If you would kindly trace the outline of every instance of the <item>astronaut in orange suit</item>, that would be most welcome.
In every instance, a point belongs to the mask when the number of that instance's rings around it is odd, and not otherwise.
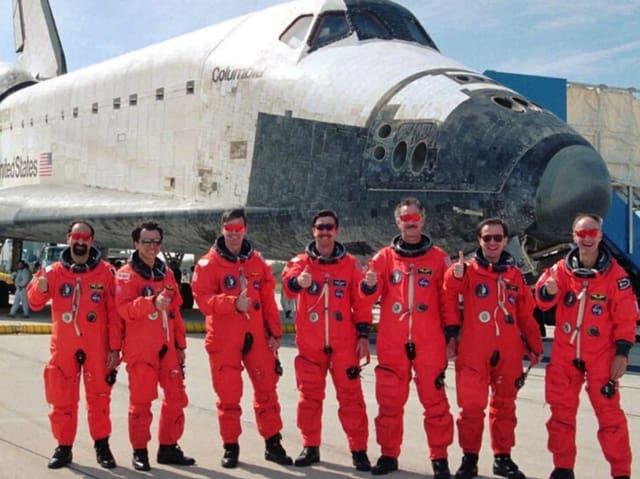
[[[455,479],[470,479],[478,474],[477,465],[484,425],[485,410],[489,402],[491,446],[494,456],[493,473],[511,479],[525,479],[525,475],[511,458],[511,449],[515,446],[516,408],[516,397],[523,380],[523,354],[528,354],[532,365],[538,362],[543,350],[539,328],[533,316],[534,302],[531,292],[513,258],[504,250],[508,240],[508,226],[499,218],[490,218],[479,223],[475,232],[480,247],[466,264],[460,251],[458,261],[451,266],[445,276],[443,296],[448,317],[459,314],[459,297],[463,302],[463,316],[460,340],[457,350],[456,369],[457,399],[460,409],[457,425],[459,442],[464,454],[461,465],[455,474]]]
[[[151,438],[150,427],[152,421],[151,402],[158,397],[158,384],[162,387],[164,395],[160,413],[157,461],[161,464],[188,466],[195,464],[195,459],[185,456],[177,443],[183,433],[185,420],[184,409],[188,403],[184,382],[185,351],[187,346],[184,322],[180,312],[181,299],[178,286],[171,270],[157,257],[163,240],[163,230],[156,222],[146,222],[135,228],[131,235],[136,250],[124,266],[119,269],[116,275],[116,306],[125,324],[123,360],[127,363],[127,371],[129,378],[129,409],[128,413],[129,435],[133,450],[132,466],[137,470],[150,471],[147,444]]]
[[[314,239],[307,247],[305,252],[298,255],[288,262],[282,276],[283,287],[289,297],[296,297],[296,342],[299,353],[295,360],[296,379],[300,395],[298,403],[297,422],[303,438],[303,450],[293,464],[297,466],[307,466],[320,461],[320,452],[322,405],[325,396],[326,376],[329,371],[333,380],[339,405],[338,416],[347,436],[353,464],[358,470],[367,471],[372,468],[367,453],[368,421],[360,378],[360,360],[368,358],[369,352],[368,336],[372,320],[370,303],[361,298],[359,291],[364,274],[358,260],[347,252],[344,246],[335,240],[339,231],[338,216],[333,210],[321,210],[312,218],[312,232]]]
[[[605,457],[610,464],[611,476],[617,479],[628,479],[631,475],[632,458],[627,420],[620,404],[619,380],[626,371],[629,352],[635,340],[636,322],[639,316],[636,299],[627,273],[620,267],[607,246],[602,243],[602,220],[598,215],[581,214],[576,217],[572,226],[573,240],[577,246],[540,277],[536,286],[536,304],[544,311],[556,305],[556,323],[550,363],[545,373],[545,397],[550,406],[551,415],[547,423],[549,449],[553,456],[554,468],[549,479],[573,479],[576,454],[576,418],[580,392],[584,383],[599,424],[598,439]]]
[[[60,261],[40,270],[28,287],[28,300],[32,310],[42,310],[50,299],[53,331],[50,346],[51,356],[45,368],[44,377],[46,400],[52,406],[49,415],[52,431],[59,444],[47,466],[55,470],[72,462],[72,447],[76,434],[80,376],[82,372],[85,389],[90,434],[94,440],[97,461],[103,468],[112,468],[117,465],[107,442],[111,433],[110,408],[110,396],[120,358],[122,328],[114,303],[114,271],[112,266],[102,259],[100,252],[93,246],[94,228],[86,221],[74,221],[69,227],[67,234],[67,248],[63,250]]]
[[[206,317],[206,330],[205,347],[208,353],[213,386],[218,397],[217,406],[220,431],[223,443],[224,454],[220,464],[225,468],[236,468],[239,460],[239,437],[241,433],[241,410],[240,403],[243,388],[242,371],[245,366],[254,390],[254,410],[258,431],[265,440],[265,459],[283,465],[292,465],[292,460],[281,445],[282,418],[276,388],[279,377],[277,355],[282,334],[279,313],[274,297],[275,279],[269,266],[247,238],[247,217],[244,209],[238,208],[223,212],[222,218],[222,234],[216,240],[210,251],[197,262],[191,284],[195,300],[200,310]]]
[[[451,341],[457,335],[460,317],[454,316],[452,324],[447,324],[442,308],[441,291],[444,274],[451,261],[446,252],[434,245],[430,237],[423,233],[426,221],[424,208],[418,199],[408,198],[401,201],[395,209],[395,218],[400,234],[393,238],[390,245],[380,250],[370,262],[362,290],[364,295],[374,300],[380,297],[380,317],[376,346],[379,363],[376,367],[376,396],[380,412],[375,420],[376,438],[381,447],[381,455],[372,469],[372,475],[382,475],[397,470],[403,432],[404,405],[408,399],[410,382],[413,374],[419,399],[424,409],[424,425],[435,479],[449,479],[448,446],[453,442],[453,421],[444,385],[444,374],[447,367],[447,341]]]

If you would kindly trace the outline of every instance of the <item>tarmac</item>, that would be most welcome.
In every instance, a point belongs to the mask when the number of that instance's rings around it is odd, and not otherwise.
[[[103,469],[96,463],[93,442],[89,436],[84,403],[79,406],[78,434],[73,449],[73,464],[58,470],[47,470],[47,462],[56,444],[50,431],[43,389],[42,371],[47,360],[50,328],[49,311],[32,313],[30,318],[9,318],[6,309],[0,311],[0,461],[0,479],[63,478],[137,478],[144,477],[174,479],[201,478],[307,478],[315,479],[372,477],[369,473],[356,471],[352,466],[346,439],[338,421],[335,393],[329,379],[324,407],[321,462],[308,468],[284,467],[264,460],[264,442],[258,433],[252,409],[252,387],[246,375],[240,448],[240,466],[230,470],[221,468],[222,442],[219,435],[215,401],[204,344],[202,315],[196,310],[184,313],[188,330],[186,382],[190,403],[186,410],[186,428],[180,444],[186,454],[196,458],[197,465],[183,468],[156,464],[155,457],[157,446],[157,425],[160,399],[154,402],[153,438],[149,446],[152,470],[148,472],[136,472],[131,465],[131,450],[127,430],[128,387],[126,372],[122,366],[112,393],[111,413],[113,428],[110,444],[118,464],[114,470]],[[553,467],[551,457],[546,447],[547,437],[545,425],[550,410],[544,402],[544,363],[532,369],[519,395],[517,441],[512,456],[529,479],[547,479]],[[399,470],[387,476],[391,479],[433,477],[422,424],[422,410],[413,387],[405,411],[405,430]],[[601,479],[611,477],[597,440],[597,423],[588,399],[583,391],[578,417],[577,460],[575,470],[577,479]],[[285,371],[278,387],[284,425],[283,444],[291,457],[296,458],[302,447],[295,420],[297,397],[293,363],[296,352],[293,333],[283,337],[280,357]],[[621,381],[622,404],[627,414],[634,456],[633,471],[640,471],[640,344],[632,349],[628,371]],[[369,457],[373,463],[380,454],[375,440],[374,418],[377,412],[374,390],[375,347],[372,362],[363,370],[362,379],[369,417]],[[479,464],[480,479],[493,477],[490,442],[486,429]],[[447,370],[446,388],[454,417],[457,413],[453,361]],[[452,473],[457,469],[462,455],[456,436],[448,454]],[[545,348],[547,361],[552,339],[545,338]],[[292,332],[292,324],[286,324],[285,331]]]

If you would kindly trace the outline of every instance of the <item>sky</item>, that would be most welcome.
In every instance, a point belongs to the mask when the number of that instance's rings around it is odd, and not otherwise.
[[[514,0],[397,0],[413,12],[444,54],[479,72],[490,70],[565,78],[572,82],[640,89],[640,0]],[[240,15],[276,4],[282,0],[50,0],[70,71]],[[13,47],[11,0],[0,0],[0,62],[16,63]]]

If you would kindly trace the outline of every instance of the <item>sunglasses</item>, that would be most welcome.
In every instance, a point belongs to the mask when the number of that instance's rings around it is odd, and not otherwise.
[[[244,231],[245,229],[245,225],[241,224],[225,224],[224,226],[224,230],[228,232],[234,232],[239,233]]]
[[[319,231],[332,231],[335,229],[336,225],[334,224],[318,224],[313,227]]]
[[[400,214],[399,219],[404,222],[419,222],[422,218],[422,217],[419,213],[415,213],[413,214],[407,214],[401,215]]]
[[[92,235],[89,233],[71,233],[70,232],[69,237],[71,240],[78,241],[82,240],[86,242],[90,241],[92,239]]]
[[[487,235],[481,236],[482,241],[486,243],[488,243],[492,240],[496,242],[502,242],[504,238],[504,235],[500,234],[495,234],[491,235],[489,234]]]
[[[581,229],[583,230],[578,230],[573,232],[580,238],[584,238],[591,237],[596,238],[600,232],[600,229]]]
[[[141,244],[146,245],[152,245],[157,246],[161,244],[163,240],[159,239],[141,239],[140,242]]]

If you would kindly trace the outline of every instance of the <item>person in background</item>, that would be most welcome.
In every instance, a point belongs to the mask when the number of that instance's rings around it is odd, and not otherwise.
[[[398,461],[403,435],[404,407],[408,399],[410,382],[413,374],[419,399],[424,409],[424,425],[435,479],[450,479],[447,448],[453,442],[453,420],[445,390],[444,376],[447,365],[447,341],[453,341],[459,330],[459,317],[454,317],[451,325],[445,321],[441,296],[444,273],[451,262],[446,252],[434,245],[430,237],[423,233],[426,221],[424,208],[419,200],[407,197],[395,207],[395,220],[400,234],[393,238],[390,245],[380,250],[370,262],[362,291],[373,302],[380,297],[380,317],[376,346],[379,364],[376,368],[376,395],[379,411],[375,421],[377,442],[381,445],[381,455],[372,470],[373,475],[383,475],[398,469]]]
[[[369,347],[368,338],[372,317],[370,305],[360,297],[359,290],[364,273],[357,259],[348,253],[343,245],[335,240],[339,232],[338,215],[333,210],[321,210],[312,219],[312,233],[314,240],[307,247],[305,252],[298,255],[288,262],[282,274],[283,289],[288,297],[296,298],[296,340],[298,355],[295,360],[296,380],[299,392],[297,423],[303,437],[303,450],[293,464],[297,466],[307,466],[320,461],[322,404],[325,396],[326,376],[330,372],[335,388],[339,405],[338,415],[347,438],[353,464],[360,472],[372,469],[367,453],[368,431],[368,421],[360,378],[360,361],[369,357]]]
[[[269,266],[247,238],[247,217],[244,209],[238,208],[225,211],[222,216],[222,231],[209,252],[197,262],[191,284],[195,300],[200,310],[206,317],[206,330],[205,347],[209,357],[213,387],[218,397],[217,406],[220,433],[225,451],[220,463],[225,469],[238,467],[239,455],[239,437],[241,433],[241,408],[240,403],[243,388],[242,371],[245,366],[254,389],[254,411],[259,433],[265,440],[265,459],[281,465],[291,465],[292,461],[281,444],[282,419],[276,388],[280,372],[277,356],[282,334],[279,312],[274,297],[275,279]]]
[[[31,280],[32,276],[30,271],[25,261],[24,260],[20,260],[17,265],[17,271],[12,274],[15,287],[14,301],[9,314],[10,317],[15,317],[19,308],[22,307],[24,319],[29,317],[29,306],[27,298],[27,286]]]
[[[137,470],[146,471],[150,470],[147,445],[151,438],[150,427],[152,420],[151,404],[158,396],[158,384],[163,389],[164,395],[160,412],[158,439],[159,445],[156,458],[158,463],[185,466],[195,465],[195,459],[185,455],[177,443],[183,434],[185,421],[184,409],[189,404],[184,383],[184,371],[187,347],[185,326],[180,311],[181,299],[177,283],[170,269],[157,257],[163,240],[163,230],[156,222],[146,222],[135,228],[131,234],[135,251],[125,265],[118,270],[116,277],[116,306],[125,324],[123,360],[127,363],[127,371],[129,378],[129,406],[128,417],[129,437],[133,450],[132,465]]]
[[[516,395],[524,380],[522,360],[524,353],[529,356],[531,366],[539,362],[543,349],[539,327],[533,315],[534,303],[530,290],[514,260],[505,250],[508,239],[508,227],[500,218],[490,218],[479,223],[476,229],[476,236],[479,246],[471,259],[465,263],[463,253],[459,252],[459,259],[448,270],[445,276],[443,296],[448,317],[459,315],[459,298],[463,298],[462,327],[456,362],[456,386],[459,415],[457,422],[459,442],[464,454],[461,465],[455,474],[455,479],[470,479],[478,475],[478,456],[481,446],[486,407],[489,403],[491,446],[494,454],[493,473],[511,479],[526,479],[511,457],[511,449],[515,446],[516,408]]]
[[[57,469],[72,463],[72,446],[76,437],[80,378],[81,373],[84,384],[90,435],[93,439],[97,462],[104,468],[113,468],[117,466],[108,442],[111,431],[110,408],[111,390],[115,381],[122,343],[122,326],[114,304],[114,269],[94,246],[94,228],[87,221],[74,221],[69,226],[67,234],[67,246],[62,252],[60,260],[39,271],[27,289],[28,302],[33,310],[40,311],[51,300],[52,332],[50,346],[51,355],[44,371],[45,397],[51,408],[49,415],[52,432],[58,444],[48,464],[49,469]]]
[[[548,448],[553,456],[554,468],[549,479],[574,479],[574,468],[576,457],[576,419],[580,393],[584,384],[599,423],[598,438],[605,457],[610,464],[611,476],[617,479],[630,479],[632,457],[627,419],[620,405],[619,379],[624,375],[628,362],[628,356],[635,339],[636,322],[639,317],[637,304],[628,275],[617,262],[608,247],[602,243],[602,218],[592,214],[578,214],[572,225],[573,240],[576,246],[565,257],[543,273],[536,285],[536,304],[544,311],[556,306],[556,324],[550,362],[545,373],[545,397],[552,413],[546,425],[548,432]]]

